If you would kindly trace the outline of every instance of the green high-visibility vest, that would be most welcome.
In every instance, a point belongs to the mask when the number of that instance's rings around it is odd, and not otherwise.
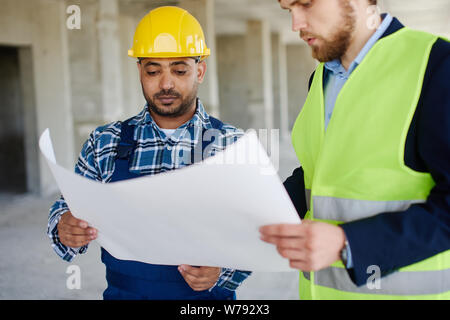
[[[424,76],[432,47],[438,37],[427,33],[404,28],[378,41],[351,75],[338,95],[331,120],[325,132],[324,123],[323,62],[318,66],[306,101],[293,127],[292,140],[295,151],[303,168],[309,210],[304,218],[336,224],[364,218],[384,212],[405,211],[411,204],[425,202],[430,191],[435,184],[429,173],[417,172],[404,165],[404,154],[406,137],[421,94]],[[357,287],[350,279],[341,261],[327,268],[316,272],[300,272],[300,299],[450,299],[450,249],[423,261],[404,267],[380,280],[380,286],[368,285]],[[368,281],[372,274],[372,269],[368,274]]]

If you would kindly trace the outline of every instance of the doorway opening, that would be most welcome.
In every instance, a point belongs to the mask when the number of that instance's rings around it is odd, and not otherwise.
[[[0,193],[24,193],[30,191],[37,191],[39,187],[38,157],[36,147],[36,122],[34,104],[34,96],[31,48],[23,47],[0,46]]]

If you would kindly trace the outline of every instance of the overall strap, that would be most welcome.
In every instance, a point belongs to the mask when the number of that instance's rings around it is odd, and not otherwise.
[[[136,145],[136,141],[134,141],[134,128],[136,128],[132,125],[129,125],[131,118],[121,123],[121,128],[120,141],[117,150],[117,154],[116,159],[128,159],[130,155],[134,150]]]
[[[204,140],[205,132],[209,129],[202,128],[202,133],[200,138],[202,143],[201,144],[197,144],[197,147],[191,149],[191,164],[192,164],[199,161],[204,160],[203,157],[204,151],[208,145],[210,145],[214,140],[215,136],[214,135],[210,141],[206,141]],[[224,123],[219,120],[211,116],[209,116],[210,124],[211,122],[212,129],[221,130],[222,130]],[[200,151],[200,147],[201,145],[201,149]]]
[[[210,122],[212,126],[212,128],[220,130],[222,129],[224,124],[219,120],[211,116],[209,116]]]
[[[211,125],[212,125],[212,129],[218,130],[222,130],[224,123],[217,119],[211,116],[209,116]],[[204,138],[204,137],[206,130],[207,129],[203,128],[202,133],[202,153],[203,153],[206,147],[213,142],[215,138],[215,136],[213,136],[214,138],[209,141],[205,141]]]
[[[134,139],[134,132],[135,126],[129,124],[131,118],[121,123],[120,141],[117,147],[117,155],[115,161],[115,168],[110,182],[114,182],[134,178],[139,177],[139,175],[129,171],[130,164],[131,166],[132,155],[136,147],[136,142]]]

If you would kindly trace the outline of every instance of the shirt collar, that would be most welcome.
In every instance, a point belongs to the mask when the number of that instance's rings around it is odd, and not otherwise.
[[[200,99],[197,97],[197,105],[196,110],[192,118],[178,128],[182,128],[190,126],[196,126],[203,127],[206,129],[211,128],[211,125],[209,117]],[[140,126],[147,125],[152,125],[155,129],[160,130],[156,123],[153,119],[148,109],[148,104],[146,104],[142,111],[135,117],[130,121],[130,124]]]
[[[340,59],[336,59],[325,63],[325,68],[329,70],[335,75],[339,75],[347,79],[354,70],[363,60],[370,50],[374,45],[382,36],[386,31],[393,20],[393,17],[388,13],[380,15],[384,18],[382,22],[375,32],[367,42],[357,56],[350,65],[349,69],[347,71],[342,65]]]

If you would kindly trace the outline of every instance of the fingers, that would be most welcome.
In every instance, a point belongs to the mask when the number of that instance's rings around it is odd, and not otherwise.
[[[80,247],[86,245],[97,237],[97,230],[94,228],[88,226],[87,222],[76,218],[68,211],[62,215],[58,224],[58,233],[61,243],[67,246],[72,247]]]
[[[274,244],[283,248],[291,249],[303,247],[306,241],[305,238],[297,237],[287,237],[271,236],[261,235],[260,238],[262,240],[269,243]]]
[[[79,219],[75,218],[71,213],[72,212],[68,211],[61,216],[60,222],[64,222],[63,223],[68,225],[75,226],[82,228],[86,228],[88,227],[88,223],[86,221]]]
[[[317,259],[315,259],[315,255],[309,250],[305,248],[301,249],[289,249],[278,247],[277,248],[278,253],[283,257],[289,260],[289,264],[291,268],[298,269],[304,271],[316,271],[319,269],[319,265],[317,265]]]
[[[207,279],[200,279],[193,276],[192,275],[181,272],[182,275],[185,280],[191,288],[195,291],[201,291],[206,290],[210,288],[214,285],[215,282],[208,281]]]
[[[345,234],[342,228],[328,223],[318,221],[304,220],[301,224],[297,225],[290,224],[268,225],[260,228],[262,240],[276,246],[277,250],[281,256],[288,259],[291,267],[305,271],[316,271],[327,267],[340,259],[340,253],[345,243]]]
[[[274,243],[279,254],[283,257],[290,260],[291,264],[291,268],[294,261],[297,266],[298,261],[303,263],[309,259],[311,253],[306,244],[306,240],[302,239],[296,239],[283,238],[270,243]]]
[[[220,268],[212,267],[194,267],[186,265],[182,265],[177,268],[181,274],[190,287],[195,291],[201,291],[206,290],[212,287],[217,281],[220,274]]]
[[[308,262],[310,257],[310,252],[307,240],[307,224],[302,225],[298,224],[279,224],[275,225],[264,226],[260,228],[261,236],[260,235],[261,240],[275,245],[278,252],[281,256],[289,260],[289,264],[291,268],[307,271],[310,267]]]
[[[303,239],[293,238],[295,239],[287,238],[282,238],[271,241],[270,243],[275,244],[276,248],[280,250],[305,250],[306,248],[306,241]]]
[[[59,231],[74,235],[94,235],[98,232],[97,231],[96,229],[91,227],[85,228],[73,227],[73,226],[62,223],[59,227]]]
[[[292,237],[299,237],[303,236],[305,229],[304,225],[302,224],[273,224],[275,225],[270,225],[262,226],[259,230],[261,234],[265,236]]]
[[[211,269],[215,269],[216,268],[206,267],[197,267],[186,265],[180,265],[179,269],[182,269],[180,270],[185,272],[185,273],[195,277],[201,278],[207,276]]]
[[[83,246],[88,244],[97,237],[93,236],[74,235],[68,234],[62,234],[64,235],[60,235],[60,239],[61,243],[69,247],[75,248]]]

